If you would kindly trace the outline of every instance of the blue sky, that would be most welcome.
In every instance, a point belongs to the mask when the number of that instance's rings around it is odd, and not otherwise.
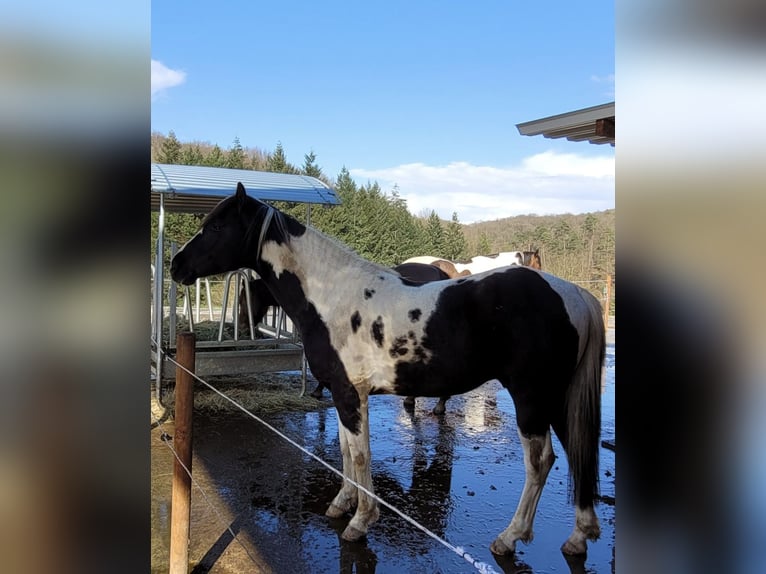
[[[395,184],[415,215],[434,210],[447,220],[455,210],[463,223],[527,213],[577,213],[614,208],[614,147],[519,135],[516,124],[614,100],[614,10],[611,2],[512,2],[508,0],[465,1],[305,2],[286,0],[278,2],[233,1],[220,3],[154,1],[152,7],[152,130],[166,134],[172,129],[181,141],[204,141],[228,148],[237,136],[243,146],[272,151],[280,141],[291,164],[302,165],[305,154],[313,150],[324,173],[334,179],[344,165],[359,184],[376,181],[389,193]]]

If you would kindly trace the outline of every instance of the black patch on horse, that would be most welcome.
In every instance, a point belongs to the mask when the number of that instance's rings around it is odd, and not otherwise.
[[[440,268],[430,264],[416,263],[403,263],[392,268],[399,273],[402,278],[402,283],[409,286],[419,286],[429,282],[450,279],[449,275]]]
[[[412,309],[408,312],[408,316],[412,323],[417,322],[420,318],[422,314],[422,311],[418,308],[414,309]]]
[[[419,287],[427,283],[427,281],[414,280],[403,276],[399,278],[400,282],[404,285],[412,287]]]
[[[361,325],[361,317],[359,312],[357,309],[351,317],[351,327],[353,332],[356,333],[358,329]]]
[[[433,312],[429,314],[422,338],[407,347],[412,349],[412,360],[396,363],[395,394],[409,396],[440,396],[463,393],[484,381],[497,378],[510,391],[516,407],[519,428],[528,434],[543,435],[552,423],[558,435],[565,435],[565,405],[566,389],[577,359],[578,335],[570,320],[560,295],[536,272],[523,268],[494,273],[478,282],[456,283],[444,288]],[[551,411],[552,397],[560,397],[560,403]]]
[[[364,298],[366,299],[370,299],[373,295],[375,292],[375,290],[373,289],[364,288]]]
[[[418,345],[413,350],[415,357],[417,357],[420,361],[424,361],[427,357],[427,355],[422,346]]]
[[[404,336],[400,336],[395,339],[390,349],[389,348],[389,353],[392,358],[397,358],[398,356],[402,356],[406,355],[408,351],[407,344],[408,338]]]
[[[384,325],[381,316],[378,316],[371,326],[371,334],[376,343],[378,347],[382,347],[384,339]]]
[[[338,415],[343,426],[355,434],[360,433],[360,397],[349,379],[344,365],[331,341],[328,328],[312,302],[302,306],[301,301],[307,302],[298,277],[288,271],[283,271],[277,280],[271,265],[267,264],[262,266],[262,277],[273,287],[272,292],[279,294],[280,303],[288,315],[295,318],[296,323],[306,327],[303,337],[303,343],[313,376],[330,389]],[[299,306],[293,306],[297,301]]]

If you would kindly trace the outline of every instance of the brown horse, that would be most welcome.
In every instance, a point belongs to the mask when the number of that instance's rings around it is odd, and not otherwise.
[[[442,270],[449,278],[453,278],[465,276],[472,274],[470,271],[466,269],[462,271],[458,271],[455,266],[455,264],[450,261],[443,259],[436,259],[430,263],[430,264]]]
[[[522,251],[523,265],[532,268],[539,270],[542,270],[542,266],[541,259],[539,252],[539,247],[533,251]]]

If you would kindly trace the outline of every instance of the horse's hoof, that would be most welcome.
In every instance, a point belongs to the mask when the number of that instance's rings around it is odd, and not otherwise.
[[[406,397],[403,401],[403,407],[406,409],[414,409],[415,403],[415,397]]]
[[[568,540],[561,546],[561,550],[563,554],[573,556],[583,555],[587,553],[587,545],[585,541],[582,541],[579,545],[569,540]]]
[[[443,415],[445,414],[446,410],[446,409],[445,405],[441,404],[437,404],[433,409],[433,414],[438,416]]]
[[[321,399],[323,397],[323,393],[321,389],[316,389],[310,393],[310,396],[317,399]]]
[[[508,547],[499,537],[490,545],[490,549],[493,554],[500,556],[513,554],[515,552],[515,548]]]
[[[349,525],[344,531],[341,536],[344,540],[351,542],[355,542],[360,540],[366,536],[366,532],[363,532]]]
[[[335,505],[331,504],[326,511],[325,515],[330,518],[339,518],[344,515],[346,511]]]

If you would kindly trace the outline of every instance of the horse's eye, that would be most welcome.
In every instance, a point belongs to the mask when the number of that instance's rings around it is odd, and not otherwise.
[[[209,224],[209,229],[214,232],[218,232],[222,231],[223,227],[219,224],[211,224],[210,226]]]

